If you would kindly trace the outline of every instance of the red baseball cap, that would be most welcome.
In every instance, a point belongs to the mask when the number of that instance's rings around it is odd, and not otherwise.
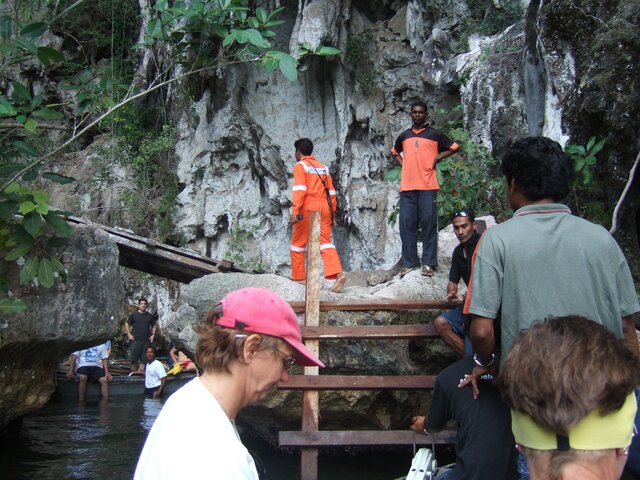
[[[275,293],[265,288],[243,288],[227,294],[220,302],[223,311],[222,316],[217,319],[216,324],[223,327],[268,335],[280,338],[290,345],[296,352],[296,364],[304,366],[325,366],[313,353],[304,346],[297,318],[291,306],[281,297]]]

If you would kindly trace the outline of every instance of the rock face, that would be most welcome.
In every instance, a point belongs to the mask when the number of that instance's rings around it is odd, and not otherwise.
[[[27,310],[22,314],[3,318],[0,324],[0,432],[13,420],[44,405],[55,389],[55,374],[59,361],[73,351],[101,343],[115,335],[121,318],[124,293],[119,273],[117,245],[103,232],[90,227],[78,227],[66,246],[61,248],[60,254],[68,275],[67,284],[58,284],[49,290],[31,286],[18,294],[27,304]]]
[[[172,89],[167,105],[178,131],[175,172],[180,189],[173,213],[171,236],[209,256],[232,258],[243,266],[287,275],[289,270],[288,223],[294,139],[305,136],[313,140],[317,157],[330,165],[340,199],[334,239],[346,270],[389,268],[399,259],[400,243],[396,225],[388,223],[398,202],[398,184],[384,181],[385,174],[393,165],[388,153],[397,134],[409,126],[408,105],[413,100],[426,99],[438,128],[446,118],[436,111],[462,105],[465,128],[475,142],[483,144],[498,158],[510,140],[529,134],[544,134],[561,142],[584,143],[592,135],[608,139],[597,167],[606,187],[596,194],[606,209],[612,210],[640,146],[633,130],[640,113],[636,89],[638,78],[638,2],[600,2],[542,1],[494,1],[483,11],[476,2],[430,0],[426,2],[323,0],[296,2],[290,0],[277,3],[286,7],[277,45],[296,54],[298,43],[333,45],[344,52],[339,58],[304,58],[298,83],[289,83],[279,73],[267,74],[245,66],[229,67],[220,78],[208,79],[194,97],[182,98],[179,88]],[[133,221],[122,198],[135,186],[125,161],[118,165],[104,154],[106,139],[98,136],[96,144],[59,162],[60,173],[74,174],[82,179],[72,193],[56,192],[58,204],[97,221],[124,226]],[[631,259],[639,258],[636,221],[639,195],[636,181],[621,212],[623,229],[619,237]],[[505,24],[519,8],[522,14],[516,25]],[[500,26],[498,35],[486,36],[489,30]],[[634,260],[634,272],[640,275],[640,268]]]

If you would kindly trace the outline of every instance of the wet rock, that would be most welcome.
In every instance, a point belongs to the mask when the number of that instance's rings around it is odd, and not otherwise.
[[[17,294],[27,303],[27,310],[19,315],[5,316],[0,324],[0,431],[18,417],[39,408],[48,401],[55,388],[55,373],[60,361],[76,350],[89,347],[103,342],[115,335],[122,316],[122,305],[124,294],[118,268],[118,248],[106,233],[93,227],[81,226],[74,229],[75,233],[58,252],[67,271],[68,279],[64,289],[58,282],[51,290],[33,286]]]

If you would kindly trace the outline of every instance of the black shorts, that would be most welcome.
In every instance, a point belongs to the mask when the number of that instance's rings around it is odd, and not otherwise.
[[[142,363],[147,364],[146,355],[146,351],[149,344],[149,340],[134,340],[130,345],[130,362]]]
[[[155,392],[160,389],[160,385],[156,386],[158,387],[148,388],[145,387],[144,394],[145,396],[149,396],[152,397]]]
[[[98,382],[100,378],[105,377],[105,372],[102,367],[92,366],[82,366],[77,369],[76,372],[79,375],[83,375],[88,376],[90,380],[94,382]]]

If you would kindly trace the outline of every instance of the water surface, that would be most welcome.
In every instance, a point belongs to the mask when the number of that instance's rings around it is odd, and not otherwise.
[[[76,401],[48,404],[40,410],[25,417],[19,437],[0,447],[0,478],[7,480],[118,479],[131,479],[146,436],[162,407],[164,401],[134,396],[80,404]],[[319,461],[319,480],[363,479],[372,480],[390,480],[405,475],[409,467],[412,454],[411,449],[404,448],[399,450],[381,450],[356,454],[321,454]],[[274,448],[259,439],[250,437],[241,429],[244,444],[258,453],[266,467],[268,480],[294,480],[298,479],[299,453]],[[183,455],[185,463],[189,461],[188,447],[181,448],[185,439],[173,439],[167,443],[167,455]]]

